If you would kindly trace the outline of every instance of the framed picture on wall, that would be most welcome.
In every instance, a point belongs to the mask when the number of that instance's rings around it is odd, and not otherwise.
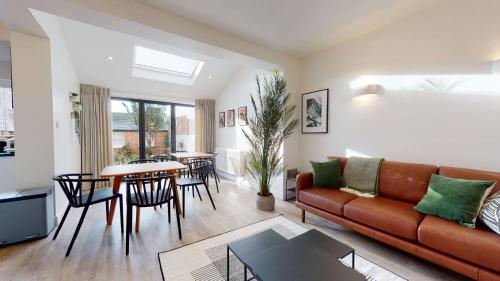
[[[302,108],[301,112],[302,128],[302,134],[324,133],[328,133],[328,109],[329,89],[324,89],[302,94]]]
[[[219,112],[219,128],[221,128],[225,127],[225,112]]]
[[[235,111],[233,108],[232,110],[228,110],[227,113],[227,126],[230,127],[234,127],[235,125]]]
[[[238,108],[238,119],[239,123],[237,123],[241,126],[245,126],[248,125],[247,114],[247,107],[246,106]]]

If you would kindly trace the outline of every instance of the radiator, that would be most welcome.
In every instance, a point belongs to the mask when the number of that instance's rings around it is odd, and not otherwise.
[[[226,173],[236,176],[245,176],[246,172],[245,156],[246,152],[232,149],[219,148],[215,148],[218,153],[216,160],[217,169]]]

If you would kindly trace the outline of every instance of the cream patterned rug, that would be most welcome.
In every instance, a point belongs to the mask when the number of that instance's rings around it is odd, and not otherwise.
[[[261,232],[265,230],[272,229],[287,239],[290,239],[307,231],[307,229],[282,216],[277,217],[265,220],[240,228],[203,240],[181,247],[164,252],[158,254],[163,278],[167,281],[222,281],[227,280],[226,265],[226,246],[227,244],[245,237]],[[355,255],[355,269],[366,276],[368,281],[404,281],[407,280],[377,265],[358,255]],[[243,281],[243,266],[235,256],[231,254],[230,259],[230,281]],[[350,255],[340,260],[347,266],[351,267],[351,262],[352,256]],[[252,277],[250,272],[248,278]]]

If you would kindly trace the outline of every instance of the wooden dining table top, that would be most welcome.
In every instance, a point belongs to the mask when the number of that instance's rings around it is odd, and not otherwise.
[[[194,158],[208,158],[213,156],[214,155],[203,152],[175,152],[177,153],[172,153],[171,155],[179,159]]]
[[[168,162],[145,163],[135,164],[115,165],[107,166],[102,170],[101,175],[103,177],[124,176],[132,174],[150,173],[154,172],[183,170],[187,168],[187,166],[183,164],[176,161],[166,161]]]

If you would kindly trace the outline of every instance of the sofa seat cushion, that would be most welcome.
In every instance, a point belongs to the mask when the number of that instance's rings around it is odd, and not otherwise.
[[[318,187],[312,187],[301,190],[299,196],[301,202],[334,214],[339,216],[343,216],[343,208],[346,203],[357,198],[356,195],[335,189],[330,188]]]
[[[376,197],[374,198],[358,198],[347,203],[344,207],[344,216],[352,220],[398,237],[410,240],[417,241],[417,231],[419,223],[423,220],[424,215],[416,211],[413,204],[408,203],[384,197]]]
[[[465,227],[457,223],[434,216],[428,215],[421,223],[418,229],[418,239],[420,243],[435,250],[475,264],[495,271],[500,272],[500,236],[489,230],[484,225],[479,225],[474,229]]]

